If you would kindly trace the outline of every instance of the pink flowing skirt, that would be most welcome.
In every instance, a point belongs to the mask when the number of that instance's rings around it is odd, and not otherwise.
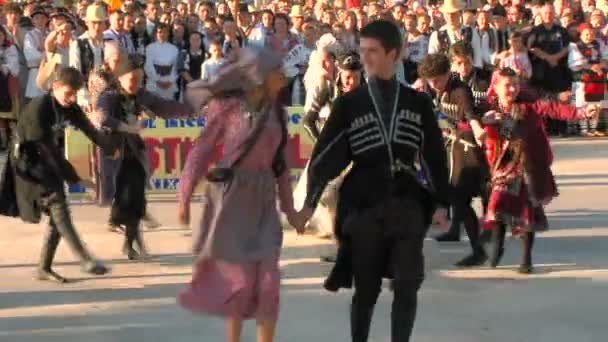
[[[277,319],[279,306],[280,275],[278,257],[273,257],[264,260],[240,263],[232,263],[221,260],[199,258],[195,264],[192,281],[179,295],[178,300],[180,305],[191,312],[237,319]]]

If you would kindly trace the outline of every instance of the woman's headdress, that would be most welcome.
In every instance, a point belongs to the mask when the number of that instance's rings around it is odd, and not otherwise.
[[[214,96],[224,93],[236,91],[246,91],[262,84],[271,72],[281,67],[282,63],[282,59],[279,55],[268,49],[250,48],[240,48],[236,60],[221,67],[218,73],[211,81],[197,80],[192,82],[187,85],[185,96],[185,100],[194,108],[199,108]]]

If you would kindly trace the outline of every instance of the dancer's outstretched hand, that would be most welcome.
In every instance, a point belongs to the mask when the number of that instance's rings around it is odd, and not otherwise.
[[[184,204],[180,204],[178,208],[178,220],[181,225],[185,225],[186,226],[190,224],[190,205],[188,204],[182,205]]]

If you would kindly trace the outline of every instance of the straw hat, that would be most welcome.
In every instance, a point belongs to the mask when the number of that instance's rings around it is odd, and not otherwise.
[[[293,5],[291,9],[290,16],[291,17],[304,17],[304,13],[301,5]]]
[[[106,11],[104,7],[98,4],[93,4],[88,6],[86,11],[86,15],[84,19],[87,22],[103,22],[107,20],[107,15]]]
[[[461,11],[465,9],[465,5],[464,4],[461,0],[445,0],[443,5],[439,9],[442,13],[447,14],[453,13]]]

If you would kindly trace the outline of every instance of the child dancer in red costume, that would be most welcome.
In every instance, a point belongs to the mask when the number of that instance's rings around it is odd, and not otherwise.
[[[507,224],[512,227],[513,234],[522,237],[523,251],[519,273],[530,274],[533,270],[531,252],[536,232],[548,229],[543,207],[559,194],[550,168],[553,157],[543,122],[543,116],[561,120],[578,120],[595,116],[597,112],[596,107],[589,107],[584,110],[579,110],[574,106],[547,100],[539,100],[532,102],[523,102],[519,100],[519,79],[512,69],[506,68],[499,70],[492,91],[495,95],[489,98],[491,110],[486,113],[483,123],[487,123],[485,145],[491,175],[490,198],[486,217],[493,231],[492,238],[494,246],[490,261],[492,267],[497,267],[503,254]]]

